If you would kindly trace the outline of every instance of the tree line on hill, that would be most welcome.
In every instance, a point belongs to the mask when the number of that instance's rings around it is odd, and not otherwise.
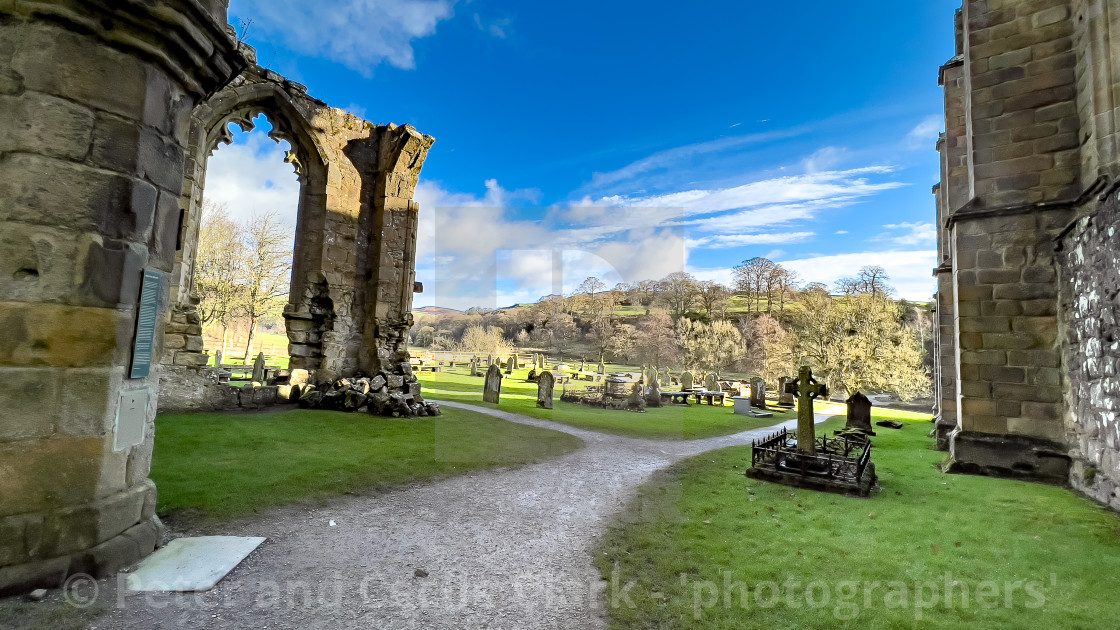
[[[896,300],[883,267],[865,266],[854,276],[837,281],[834,296],[823,283],[801,284],[796,273],[766,258],[751,258],[734,268],[732,286],[700,280],[685,272],[674,272],[659,280],[645,280],[610,288],[597,277],[588,278],[570,295],[548,295],[534,304],[495,310],[473,309],[465,313],[418,317],[412,329],[413,346],[482,354],[500,354],[519,348],[548,351],[561,356],[704,371],[725,374],[733,372],[757,374],[773,384],[781,377],[795,374],[799,365],[806,364],[837,393],[864,390],[894,393],[906,400],[928,395],[930,387],[929,348],[933,322],[927,305]]]

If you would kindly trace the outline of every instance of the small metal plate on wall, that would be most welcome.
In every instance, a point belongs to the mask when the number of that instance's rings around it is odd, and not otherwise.
[[[150,388],[142,388],[121,391],[117,413],[114,434],[114,450],[119,451],[142,443],[144,439],[147,415],[147,408],[150,395]]]

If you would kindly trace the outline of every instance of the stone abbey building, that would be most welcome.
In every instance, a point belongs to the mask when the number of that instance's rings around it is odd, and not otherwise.
[[[201,332],[191,289],[207,158],[228,135],[231,122],[247,129],[259,113],[272,120],[275,138],[287,140],[301,185],[290,298],[285,313],[293,367],[308,369],[320,383],[356,373],[384,374],[390,390],[403,400],[419,393],[408,363],[418,208],[411,198],[432,139],[407,126],[377,126],[315,100],[300,86],[256,65],[253,49],[240,45],[228,23],[226,0],[0,0],[0,382],[0,594],[58,584],[77,571],[103,577],[153,551],[160,533],[154,484],[148,479],[160,373],[203,363]]]
[[[936,187],[939,265],[937,269],[939,442],[951,452],[951,467],[957,471],[1020,477],[1068,484],[1113,508],[1120,509],[1120,236],[1120,7],[1114,0],[966,0],[956,17],[956,55],[939,70],[945,97],[946,130],[939,142],[942,178]]]

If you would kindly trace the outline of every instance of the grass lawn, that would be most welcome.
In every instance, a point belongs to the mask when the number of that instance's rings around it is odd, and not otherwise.
[[[694,439],[725,435],[776,424],[795,417],[795,412],[775,413],[771,419],[755,419],[734,415],[730,404],[722,407],[709,405],[671,406],[647,409],[645,413],[607,410],[560,402],[561,387],[556,387],[553,411],[536,407],[537,384],[524,382],[529,369],[519,370],[503,380],[501,397],[499,405],[482,402],[484,378],[470,376],[465,369],[457,368],[438,373],[426,372],[416,374],[422,383],[425,398],[459,401],[491,407],[586,429],[627,436],[660,439]],[[621,366],[609,367],[609,371],[624,370]]]
[[[1119,628],[1113,596],[1120,590],[1120,517],[1062,488],[1001,479],[942,474],[936,466],[945,455],[931,449],[930,423],[909,421],[901,431],[877,427],[874,455],[882,491],[869,499],[850,498],[745,479],[743,472],[750,462],[750,447],[727,448],[685,460],[645,485],[628,513],[639,505],[645,518],[620,519],[610,530],[596,556],[601,574],[620,591],[633,579],[628,602],[620,597],[610,609],[612,629],[642,628],[925,629]],[[843,426],[841,421],[831,420],[821,431]],[[876,410],[880,417],[908,415]]]
[[[562,433],[503,421],[469,411],[445,408],[442,417],[414,419],[389,419],[331,411],[297,410],[273,413],[160,415],[156,419],[156,438],[151,474],[159,489],[159,513],[183,511],[220,518],[244,515],[272,505],[328,499],[342,494],[450,476],[491,467],[523,465],[572,452],[582,446],[581,439]]]

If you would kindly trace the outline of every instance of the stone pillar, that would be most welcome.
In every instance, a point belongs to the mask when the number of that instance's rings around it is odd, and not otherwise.
[[[959,82],[955,63],[943,69],[942,80],[946,87],[947,143],[964,144],[964,163],[950,159],[947,186],[949,212],[941,238],[949,247],[957,353],[959,427],[952,440],[953,470],[1064,481],[1068,466],[1063,437],[1060,351],[1057,336],[1057,290],[1053,239],[1071,221],[1081,190],[1079,178],[1076,59],[1070,45],[1073,30],[1068,0],[966,0],[960,22],[964,32]],[[959,120],[957,90],[963,98],[964,135],[953,132]]]
[[[142,270],[146,267],[170,272],[174,261],[183,173],[185,131],[194,103],[238,72],[241,63],[233,37],[227,32],[225,0],[165,0],[157,4],[135,0],[67,0],[28,2],[0,0],[0,323],[0,480],[0,593],[60,584],[67,575],[79,571],[104,576],[150,552],[156,544],[155,489],[148,477],[158,385],[159,347],[149,378],[128,378]],[[133,436],[126,436],[116,425],[122,392],[147,393]]]

